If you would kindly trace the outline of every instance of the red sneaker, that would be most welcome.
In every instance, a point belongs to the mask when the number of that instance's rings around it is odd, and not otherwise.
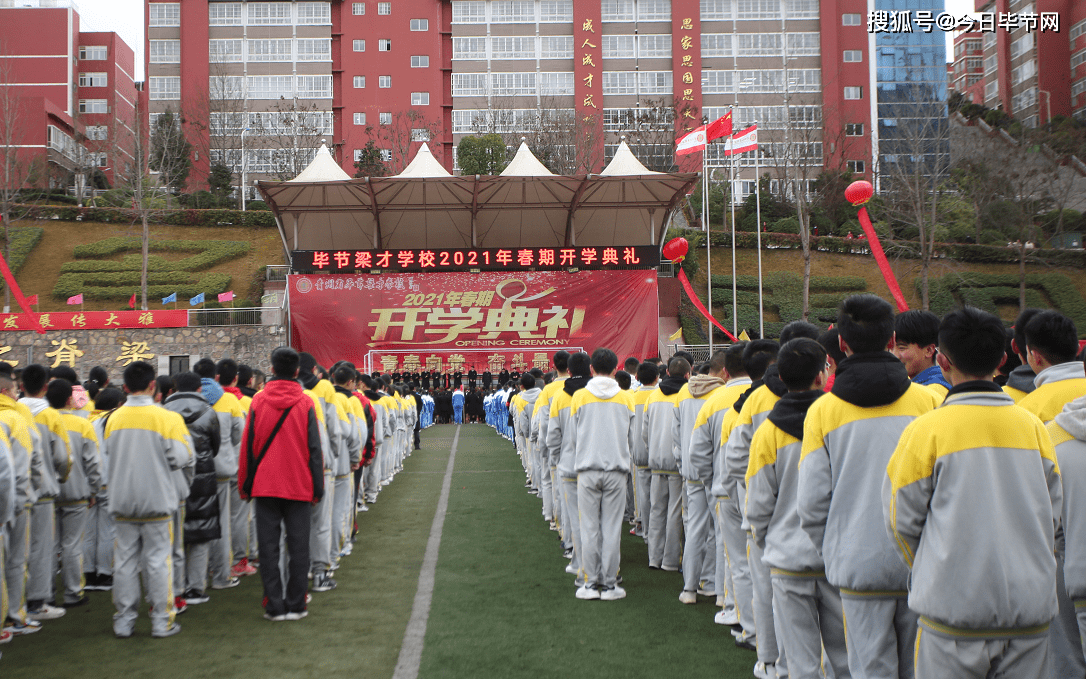
[[[4,644],[9,642],[14,638],[14,634],[11,630],[7,629],[3,629],[0,633],[0,644]]]
[[[174,601],[175,605],[175,614],[180,614],[186,611],[188,607],[186,600],[180,597],[175,597]]]
[[[247,558],[243,558],[231,568],[231,577],[241,577],[257,574],[258,570],[249,564]]]

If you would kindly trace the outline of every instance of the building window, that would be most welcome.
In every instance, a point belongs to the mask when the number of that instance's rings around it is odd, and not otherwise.
[[[296,96],[300,98],[315,99],[326,99],[332,97],[332,75],[297,75]]]
[[[842,16],[842,26],[861,26],[861,14],[857,13],[844,13]]]
[[[624,58],[636,58],[636,36],[632,35],[604,35],[601,39],[603,58],[611,59]]]
[[[287,62],[292,61],[292,40],[288,39],[268,39],[248,40],[248,60],[254,62]]]
[[[379,39],[379,51],[386,52],[391,50],[391,39]]]
[[[214,3],[209,3],[209,25],[213,26],[234,25],[242,25],[242,3],[238,2],[234,2],[220,3],[216,2]]]
[[[154,27],[165,27],[180,26],[180,3],[150,3],[148,8],[149,14],[149,26]]]
[[[248,25],[287,25],[291,23],[291,3],[269,2],[248,2],[247,7],[247,13]]]
[[[108,51],[106,46],[84,46],[79,48],[79,59],[84,60],[106,60],[108,57]]]
[[[108,102],[104,99],[87,99],[79,101],[79,113],[108,113]],[[155,80],[153,77],[151,80]],[[153,95],[151,98],[155,98]]]
[[[701,37],[701,54],[703,58],[712,57],[728,57],[732,56],[732,34],[715,33],[717,34],[703,34]]]
[[[531,0],[494,0],[491,4],[491,22],[496,23],[535,23],[535,3]]]
[[[862,99],[862,87],[844,87],[844,100],[857,100]]]
[[[243,59],[243,41],[239,39],[211,39],[209,42],[209,59],[211,63],[241,62]]]
[[[392,116],[391,112],[379,112],[379,121],[381,125],[387,125],[391,124],[392,120]]]
[[[366,88],[366,80],[365,76],[361,75],[357,75],[353,77],[353,88]]]
[[[819,6],[818,0],[787,0],[786,5],[787,19],[803,19],[818,18]]]
[[[843,61],[846,63],[855,63],[862,62],[862,50],[844,50],[844,56]]]
[[[429,56],[425,55],[421,55],[419,56],[411,56],[411,68],[429,68]]]
[[[87,139],[93,141],[101,141],[108,140],[108,126],[87,126],[85,129]]]
[[[391,75],[380,75],[379,78],[379,88],[391,88]]]
[[[781,17],[779,0],[737,0],[737,19],[744,20],[780,19]]]
[[[108,78],[107,73],[101,72],[103,73],[80,73],[78,79],[79,87],[104,87],[108,86]]]
[[[331,11],[330,2],[319,1],[321,2],[297,2],[297,23],[300,25],[327,25],[331,23]]]
[[[378,2],[378,15],[391,15],[391,2]]]
[[[1075,50],[1075,41],[1080,37],[1086,35],[1086,19],[1085,19],[1073,25],[1070,30],[1069,37],[1071,44],[1071,49]]]
[[[410,31],[428,31],[428,19],[410,19]]]
[[[430,141],[430,133],[428,129],[422,128],[413,128],[411,131],[411,142],[426,142]]]
[[[363,112],[355,112],[353,115],[353,125],[366,125],[366,114]]]
[[[150,40],[149,45],[150,63],[180,63],[180,50],[181,52],[180,40]]]
[[[637,4],[637,13],[639,21],[671,21],[671,5],[670,0],[640,0]]]
[[[702,21],[727,20],[731,20],[732,16],[731,12],[732,6],[731,0],[700,0],[700,16]]]
[[[382,162],[391,162],[392,158],[392,151],[389,149],[380,149],[381,157]]]
[[[287,75],[283,76],[248,76],[246,97],[253,99],[269,99],[290,98],[294,97],[293,76]]]
[[[353,52],[364,52],[366,47],[366,41],[363,39],[353,39]]]
[[[491,37],[491,60],[536,59],[536,38],[532,37]]]
[[[356,16],[360,16],[365,15],[365,3],[361,2],[352,3],[352,14]]]
[[[541,23],[568,23],[573,21],[573,5],[572,0],[541,0],[540,5],[540,17],[539,19]]]
[[[453,15],[452,16],[452,23],[457,24],[480,24],[485,23],[486,3],[482,0],[455,0],[452,4]]]
[[[998,80],[993,80],[986,83],[985,88],[985,100],[991,99],[996,97],[998,93]]]
[[[180,76],[164,76],[162,77],[149,77],[149,96],[150,100],[173,100],[180,99]]]
[[[411,106],[428,106],[430,102],[430,96],[428,92],[411,92]]]
[[[486,60],[486,37],[453,37],[453,59]],[[572,46],[570,56],[572,58]]]
[[[865,165],[864,161],[852,160],[847,161],[847,166],[850,171],[855,174],[861,174],[865,172]]]
[[[569,59],[573,58],[573,41],[572,36],[541,36],[540,41],[540,58],[545,59]]]
[[[539,75],[539,92],[545,96],[550,95],[570,95],[574,94],[574,81],[572,72],[541,72]]]
[[[846,136],[864,136],[864,124],[860,123],[861,124],[846,124],[845,128],[845,132]]]
[[[330,39],[319,38],[317,39],[298,39],[296,45],[296,57],[297,61],[331,61],[331,43]]]
[[[638,53],[640,58],[650,58],[655,57],[670,58],[672,49],[672,35],[640,35],[638,38]]]
[[[633,0],[602,0],[601,5],[601,20],[604,22],[630,22],[634,21],[634,4]]]

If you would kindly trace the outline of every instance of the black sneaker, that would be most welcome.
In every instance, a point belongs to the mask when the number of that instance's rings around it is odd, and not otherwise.
[[[753,644],[748,641],[736,639],[735,644],[737,648],[738,648],[757,652],[757,645]]]
[[[100,576],[95,572],[84,572],[83,577],[85,582],[84,587],[84,591],[99,591],[99,586],[98,584]]]
[[[112,590],[113,586],[113,577],[110,575],[100,575],[98,581],[97,585],[97,589],[101,591],[108,591]]]
[[[73,602],[66,602],[62,605],[65,609],[78,607],[87,604],[89,601],[89,597],[84,594],[79,597],[80,598]]]
[[[207,602],[211,599],[205,593],[191,588],[184,593],[183,598],[188,605],[199,605]]]
[[[324,571],[315,575],[313,580],[313,584],[311,588],[312,592],[322,592],[329,591],[336,588],[337,584],[331,575],[331,571]]]

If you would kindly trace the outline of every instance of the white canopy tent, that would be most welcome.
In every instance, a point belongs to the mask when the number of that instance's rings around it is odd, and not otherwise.
[[[624,143],[604,173],[575,176],[552,175],[523,143],[513,160],[500,176],[451,176],[434,158],[425,144],[400,176],[351,179],[337,166],[338,174],[326,166],[335,161],[323,146],[311,165],[292,181],[256,183],[262,196],[274,212],[288,257],[293,250],[599,246],[626,245],[660,245],[669,217],[698,179],[697,173],[655,173],[643,168]]]

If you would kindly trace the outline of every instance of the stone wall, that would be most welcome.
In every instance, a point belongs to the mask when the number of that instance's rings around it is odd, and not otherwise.
[[[91,368],[99,364],[108,370],[112,380],[118,382],[124,367],[133,360],[145,360],[156,366],[161,375],[191,367],[200,357],[229,358],[270,373],[269,358],[272,349],[286,343],[287,334],[278,332],[278,326],[231,326],[226,327],[197,327],[141,329],[50,331],[43,335],[31,331],[3,332],[0,336],[0,359],[16,363],[17,369],[34,362],[50,367],[61,364],[74,367],[81,380],[85,380]]]

